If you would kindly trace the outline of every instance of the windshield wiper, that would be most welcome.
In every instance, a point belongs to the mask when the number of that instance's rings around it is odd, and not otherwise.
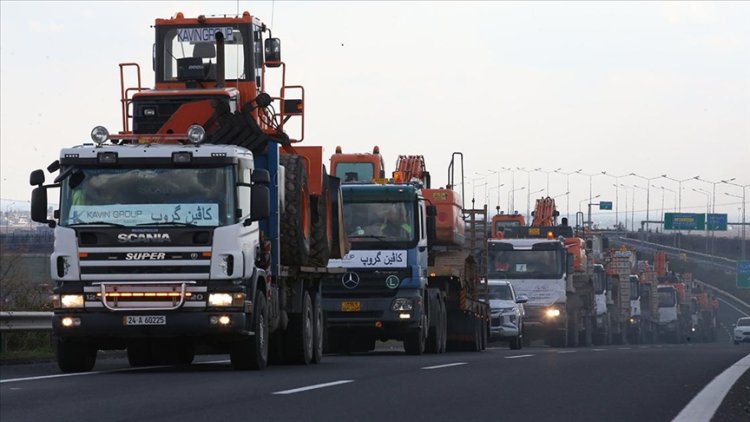
[[[135,225],[138,226],[163,226],[167,225],[183,227],[198,227],[198,225],[191,223],[172,221],[170,222],[156,222],[140,223]]]
[[[126,227],[126,226],[122,224],[109,222],[101,221],[96,221],[92,222],[84,222],[68,224],[67,226],[70,227],[80,226],[95,225],[104,225],[112,227]]]
[[[348,235],[349,238],[364,238],[373,239],[382,240],[386,238],[386,236],[382,235],[359,235],[356,234],[352,235]]]

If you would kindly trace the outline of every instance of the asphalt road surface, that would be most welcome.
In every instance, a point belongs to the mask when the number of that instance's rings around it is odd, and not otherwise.
[[[100,359],[93,373],[61,377],[54,363],[0,366],[0,418],[3,422],[55,420],[85,421],[102,420],[142,421],[147,420],[275,420],[487,420],[668,421],[675,417],[700,390],[722,371],[750,352],[750,347],[734,346],[727,341],[713,344],[653,345],[558,349],[534,347],[512,352],[500,342],[481,353],[451,353],[439,355],[406,356],[400,348],[384,343],[373,353],[357,355],[328,355],[321,364],[306,367],[276,366],[260,372],[234,372],[224,356],[201,356],[189,367],[156,367],[131,370],[123,358]]]

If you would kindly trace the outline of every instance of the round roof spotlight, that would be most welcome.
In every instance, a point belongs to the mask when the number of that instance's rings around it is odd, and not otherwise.
[[[204,128],[199,125],[191,125],[187,131],[187,137],[189,142],[193,144],[197,145],[202,142],[204,138],[206,133]]]
[[[92,129],[91,134],[91,138],[96,145],[101,145],[109,139],[109,132],[105,127],[101,126],[97,126]]]

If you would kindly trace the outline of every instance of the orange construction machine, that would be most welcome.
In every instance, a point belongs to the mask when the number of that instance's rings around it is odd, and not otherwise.
[[[368,183],[375,179],[385,179],[385,171],[384,162],[378,146],[374,147],[372,153],[343,153],[341,146],[337,146],[335,153],[330,159],[330,174],[339,178],[345,183],[352,183],[361,182]]]
[[[120,63],[122,121],[123,130],[116,135],[99,125],[90,133],[93,143],[63,149],[48,171],[59,172],[54,183],[46,186],[44,170],[32,172],[32,219],[55,227],[55,247],[51,258],[52,278],[57,281],[53,299],[55,311],[52,323],[59,367],[65,372],[90,371],[100,349],[126,349],[131,366],[192,362],[196,349],[228,354],[236,369],[263,369],[270,360],[310,364],[322,359],[323,325],[321,306],[321,278],[336,269],[328,269],[328,258],[342,258],[347,252],[340,206],[341,190],[339,179],[326,175],[320,146],[295,147],[304,137],[304,88],[286,83],[286,64],[281,61],[280,42],[261,21],[247,12],[237,16],[187,18],[180,12],[170,19],[155,19],[153,57],[155,88],[142,87],[139,64]],[[59,206],[52,221],[47,214],[47,189],[60,189]],[[279,81],[278,94],[269,94],[268,74],[274,70]],[[137,84],[126,88],[126,70]]]

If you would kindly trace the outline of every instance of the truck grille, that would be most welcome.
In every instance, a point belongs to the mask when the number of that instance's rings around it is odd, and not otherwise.
[[[358,271],[354,269],[342,274],[336,274],[333,276],[325,279],[322,287],[324,296],[330,298],[339,298],[360,297],[364,298],[377,297],[391,297],[395,296],[401,283],[404,278],[410,277],[410,272],[406,270],[398,271],[374,271],[370,270]],[[385,282],[391,276],[391,281],[390,285]],[[398,282],[394,283],[395,277],[398,277]]]
[[[177,274],[182,279],[208,279],[210,274],[211,253],[210,248],[182,247],[130,247],[126,248],[80,248],[79,257],[82,281],[104,281],[111,280],[134,281],[132,275],[153,280],[173,280]]]

